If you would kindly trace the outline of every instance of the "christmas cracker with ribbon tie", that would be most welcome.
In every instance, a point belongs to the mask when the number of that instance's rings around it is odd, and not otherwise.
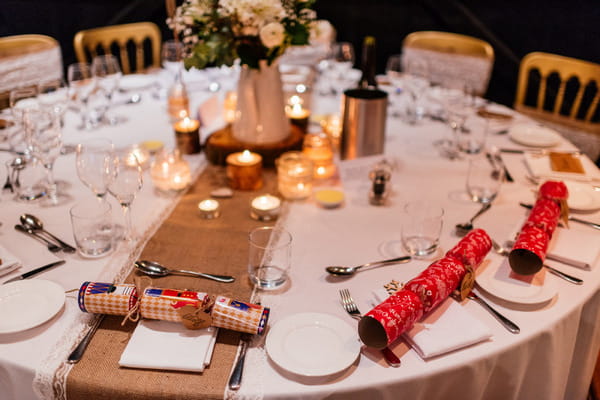
[[[416,277],[407,283],[404,287],[368,312],[359,322],[359,336],[365,345],[381,349],[392,343],[425,315],[446,299],[453,291],[458,290],[463,299],[471,290],[474,283],[474,270],[480,265],[491,248],[491,239],[483,229],[475,229],[469,233],[441,259],[434,262]]]
[[[568,190],[565,184],[559,181],[547,181],[540,186],[537,200],[521,229],[509,255],[509,265],[514,272],[524,275],[532,275],[538,272],[543,266],[549,242],[561,218],[568,228]]]
[[[211,296],[207,293],[183,290],[148,287],[142,289],[133,284],[115,284],[96,282],[84,282],[79,290],[78,303],[81,310],[85,312],[125,316],[135,322],[139,317],[183,323],[189,329],[199,329],[212,326],[253,334],[264,334],[270,312],[270,308],[235,300],[222,296]]]

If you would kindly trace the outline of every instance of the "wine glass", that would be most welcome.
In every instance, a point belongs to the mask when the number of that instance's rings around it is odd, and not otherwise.
[[[335,86],[342,86],[342,88],[333,87],[333,89],[336,94],[342,91],[346,85],[348,74],[352,68],[355,60],[355,54],[353,45],[349,42],[338,42],[333,44],[332,49],[332,60],[331,65],[333,77],[339,84]]]
[[[403,92],[402,88],[404,83],[403,77],[402,60],[401,54],[395,54],[388,57],[386,64],[386,76],[389,80],[393,88],[393,92],[390,104],[392,111],[392,115],[396,116],[401,114],[400,106],[401,106],[403,95],[402,97]]]
[[[109,192],[117,199],[122,208],[126,223],[123,240],[127,242],[131,242],[135,241],[131,217],[131,204],[135,198],[136,194],[141,190],[143,184],[142,169],[135,154],[126,150],[119,150],[114,153],[110,163],[110,181],[108,187]]]
[[[118,88],[120,79],[122,75],[121,69],[117,58],[111,54],[94,56],[91,66],[92,75],[96,78],[96,84],[103,91],[108,103],[106,107],[108,109],[111,107],[113,95]],[[106,118],[103,114],[102,118],[112,126],[124,121],[124,117],[116,117]]]
[[[19,88],[10,91],[9,96],[9,103],[14,120],[19,127],[11,139],[11,148],[23,151],[27,160],[31,157],[31,136],[35,128],[36,116],[40,109],[37,88],[33,87]]]
[[[62,140],[60,116],[53,111],[44,110],[36,115],[37,120],[36,127],[32,134],[31,141],[32,154],[44,166],[46,173],[46,194],[43,205],[52,206],[57,205],[62,203],[69,198],[63,194],[58,192],[53,172],[53,168],[55,160],[59,156],[62,145]]]
[[[103,138],[90,139],[78,144],[76,150],[76,168],[79,179],[91,190],[101,203],[106,201],[105,197],[108,190],[108,185],[111,178],[111,166],[114,150],[114,145],[110,140]]]
[[[69,84],[69,97],[78,105],[82,121],[79,129],[92,129],[98,126],[100,121],[98,115],[93,111],[96,108],[95,101],[89,101],[98,97],[98,89],[90,65],[86,63],[75,63],[68,66],[67,76]]]
[[[181,69],[183,65],[182,61],[183,59],[183,45],[181,42],[173,40],[166,40],[162,45],[161,53],[163,68],[165,68],[171,75],[174,78]]]
[[[38,84],[38,100],[41,108],[52,112],[59,116],[60,125],[64,127],[64,118],[67,108],[69,99],[68,88],[64,80],[62,78],[43,81]]]

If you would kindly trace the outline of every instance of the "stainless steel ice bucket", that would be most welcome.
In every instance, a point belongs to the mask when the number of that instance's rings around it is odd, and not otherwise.
[[[385,129],[387,112],[388,96],[386,92],[376,89],[351,89],[345,91],[343,97],[341,147],[340,145],[341,159],[352,159],[364,156],[380,154],[384,152]]]

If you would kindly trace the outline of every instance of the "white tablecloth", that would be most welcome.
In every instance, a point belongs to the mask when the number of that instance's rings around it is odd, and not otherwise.
[[[493,331],[493,339],[465,349],[425,361],[400,340],[393,348],[402,357],[402,367],[395,369],[387,366],[377,351],[364,350],[355,364],[337,375],[324,378],[295,377],[268,360],[261,337],[248,352],[242,387],[238,393],[225,392],[224,396],[244,398],[386,398],[435,399],[440,398],[497,399],[584,399],[600,344],[597,322],[600,315],[600,281],[597,264],[590,272],[560,265],[564,271],[582,277],[586,282],[580,287],[558,280],[559,294],[554,300],[539,307],[517,306],[483,294],[495,307],[521,327],[520,335],[512,335],[478,305],[467,301],[463,306]],[[368,204],[370,183],[367,174],[374,160],[366,159],[342,163],[346,201],[342,208],[328,210],[319,208],[311,200],[290,204],[287,215],[279,221],[293,234],[293,263],[289,285],[281,291],[259,293],[262,303],[271,307],[270,326],[284,317],[299,312],[314,311],[332,314],[355,324],[344,312],[339,304],[338,289],[349,288],[364,313],[372,307],[371,290],[391,280],[406,281],[419,273],[431,261],[418,261],[365,271],[347,280],[331,279],[322,268],[331,264],[358,264],[387,257],[398,248],[400,227],[399,212],[403,202],[426,198],[438,203],[446,209],[440,247],[446,251],[459,240],[453,233],[453,226],[468,219],[480,206],[467,199],[465,194],[466,160],[450,161],[439,157],[431,142],[448,134],[448,128],[440,123],[427,121],[411,127],[396,119],[390,119],[387,128],[386,157],[397,162],[397,168],[392,175],[393,190],[389,206],[377,207]],[[46,363],[56,343],[74,343],[75,339],[69,330],[82,328],[75,295],[69,295],[63,311],[46,323],[24,332],[0,336],[0,391],[2,399],[35,399],[32,383],[36,374],[53,367]],[[67,207],[49,208],[13,202],[3,195],[0,210],[0,244],[9,249],[30,269],[56,258],[41,246],[12,229],[20,214],[27,211],[40,216],[49,230],[68,240],[72,237]],[[118,111],[131,117],[126,124],[90,132],[76,130],[73,115],[65,127],[65,141],[72,144],[85,137],[106,136],[121,145],[152,139],[162,140],[171,148],[173,136],[167,120],[164,102],[145,94],[141,104],[121,107]],[[533,187],[526,179],[522,155],[503,155],[516,182],[504,185],[491,210],[477,220],[476,226],[486,229],[497,240],[505,240],[526,214],[517,202],[533,200]],[[85,280],[109,280],[135,253],[122,248],[109,257],[92,261],[67,255],[67,264],[39,276],[59,283],[67,290],[76,288]],[[177,199],[155,196],[147,173],[146,184],[133,204],[133,218],[138,232],[148,238]],[[56,164],[56,177],[71,184],[68,191],[76,200],[92,196],[76,177],[74,155],[60,157]],[[313,108],[320,113],[337,111],[340,99],[315,99]],[[519,148],[505,136],[490,136],[489,142],[498,146]],[[188,157],[197,170],[202,169],[203,156]],[[591,228],[571,223],[571,230],[582,232]],[[584,215],[588,219],[600,220],[600,212]],[[209,93],[200,93],[196,103],[208,97]],[[10,156],[0,153],[2,163]],[[571,148],[565,141],[561,146]]]

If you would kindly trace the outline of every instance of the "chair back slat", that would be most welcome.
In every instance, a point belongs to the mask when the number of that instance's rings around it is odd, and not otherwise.
[[[600,134],[600,120],[598,109],[600,98],[600,65],[590,62],[548,53],[534,52],[525,56],[520,64],[516,98],[514,106],[517,110],[538,119],[547,120],[562,125],[594,133]],[[528,93],[532,93],[537,85],[537,92],[535,104],[527,104]],[[538,71],[540,79],[539,85],[532,81],[533,71]],[[550,86],[550,80],[558,76],[558,87]],[[554,104],[550,109],[546,108],[546,104]],[[570,82],[576,82],[572,86]]]
[[[74,38],[74,46],[77,59],[81,62],[89,62],[92,60],[87,57],[87,53],[91,54],[92,58],[96,55],[93,49],[101,46],[105,54],[111,54],[113,45],[117,47],[117,55],[121,64],[121,68],[124,74],[139,72],[143,72],[146,68],[147,60],[145,50],[145,43],[149,43],[151,53],[148,58],[150,62],[148,66],[160,68],[160,56],[161,36],[159,28],[153,23],[149,22],[140,22],[130,24],[116,25],[85,30],[77,32]],[[130,56],[129,51],[129,43],[133,43],[134,52]],[[131,56],[135,66],[134,70],[130,61]]]

